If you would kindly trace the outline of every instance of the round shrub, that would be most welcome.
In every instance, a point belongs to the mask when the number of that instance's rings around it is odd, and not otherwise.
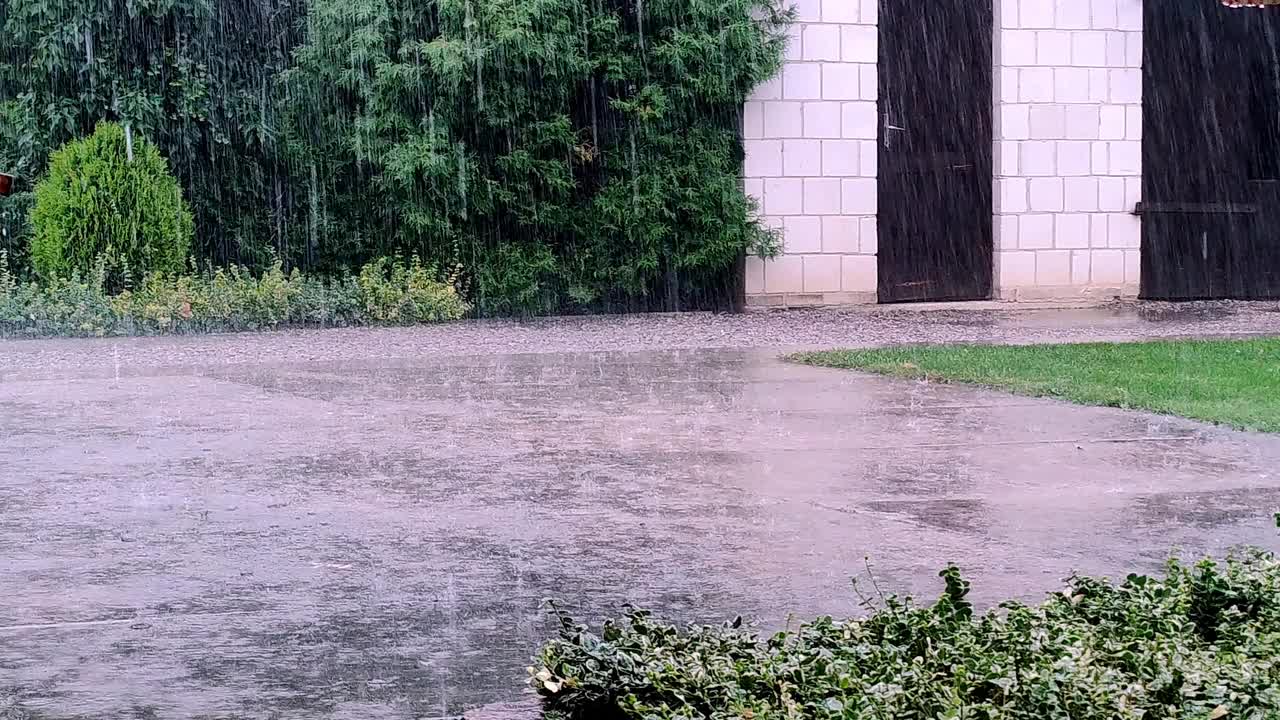
[[[38,274],[47,279],[87,273],[100,258],[114,276],[125,271],[139,276],[154,272],[176,273],[182,270],[190,249],[193,235],[193,217],[175,178],[170,174],[167,162],[154,145],[134,134],[132,161],[128,156],[125,129],[118,124],[102,122],[91,136],[70,142],[51,155],[49,174],[36,185],[32,217],[31,263]]]

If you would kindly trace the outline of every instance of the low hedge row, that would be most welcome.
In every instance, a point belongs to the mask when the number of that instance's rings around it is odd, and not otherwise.
[[[548,717],[575,720],[755,720],[829,718],[880,720],[1191,720],[1273,720],[1280,717],[1280,563],[1260,550],[1225,562],[1169,563],[1164,579],[1133,575],[1118,584],[1078,576],[1038,607],[1009,602],[992,612],[977,615],[967,599],[969,586],[953,566],[942,573],[947,588],[939,600],[927,608],[889,597],[865,620],[818,619],[795,630],[763,639],[738,626],[676,628],[637,610],[606,624],[599,635],[563,616],[561,636],[545,646],[531,671],[531,685],[543,696]]]
[[[236,331],[313,326],[329,327],[426,323],[460,319],[468,310],[452,279],[416,261],[381,259],[364,266],[358,275],[345,274],[330,278],[309,277],[298,272],[285,273],[278,263],[259,276],[237,267],[180,275],[152,274],[118,292],[109,291],[109,273],[102,263],[87,277],[76,276],[44,283],[18,281],[8,270],[0,252],[0,337],[74,336],[78,337]]]

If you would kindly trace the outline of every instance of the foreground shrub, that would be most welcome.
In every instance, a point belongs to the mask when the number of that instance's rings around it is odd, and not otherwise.
[[[73,274],[70,279],[56,279],[47,283],[19,283],[7,267],[0,251],[0,336],[99,336],[234,331],[313,326],[329,327],[450,321],[461,318],[469,309],[448,277],[439,279],[420,264],[377,260],[355,277],[348,273],[326,279],[312,278],[297,271],[285,274],[278,262],[258,276],[238,266],[190,275],[150,274],[132,288],[113,294],[108,291],[108,271],[100,261],[88,275]],[[366,283],[366,276],[379,278],[377,283]]]
[[[561,615],[562,635],[544,648],[530,678],[552,714],[575,720],[591,718],[680,719],[865,718],[869,720],[995,718],[1042,720],[1274,719],[1280,716],[1280,563],[1261,552],[1218,564],[1208,560],[1192,567],[1172,561],[1164,580],[1135,575],[1118,585],[1079,576],[1039,607],[1007,603],[1000,610],[976,617],[967,597],[969,587],[954,567],[943,572],[947,590],[932,607],[891,598],[864,620],[821,619],[763,640],[737,626],[676,628],[637,610],[606,624],[598,637]]]
[[[114,277],[126,277],[131,273],[180,273],[189,256],[194,222],[180,189],[159,151],[142,137],[134,136],[131,161],[124,128],[117,124],[104,122],[87,138],[70,142],[51,156],[48,175],[36,185],[31,216],[32,231],[30,259],[37,273],[46,280],[68,277],[74,273],[88,274],[100,258]]]

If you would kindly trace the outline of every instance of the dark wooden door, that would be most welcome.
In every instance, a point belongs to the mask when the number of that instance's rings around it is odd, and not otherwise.
[[[993,267],[992,240],[992,0],[880,0],[879,110],[881,122],[879,143],[878,282],[880,302],[983,299],[991,296]]]
[[[1252,298],[1280,297],[1280,9],[1238,9],[1222,7],[1216,0],[1187,0],[1146,4],[1144,26],[1143,201],[1137,209],[1142,218],[1142,296],[1151,299]]]

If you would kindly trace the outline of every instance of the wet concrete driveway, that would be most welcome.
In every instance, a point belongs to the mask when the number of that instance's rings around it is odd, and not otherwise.
[[[933,593],[939,566],[954,560],[974,579],[978,599],[1035,598],[1073,570],[1107,574],[1156,569],[1169,550],[1222,553],[1237,543],[1277,545],[1267,512],[1280,506],[1280,441],[1172,419],[788,365],[766,350],[455,355],[339,360],[259,357],[111,370],[111,343],[74,345],[101,356],[99,369],[9,374],[0,391],[0,717],[435,717],[518,695],[526,660],[550,628],[538,604],[548,596],[593,619],[631,601],[684,620],[722,620],[739,612],[775,628],[794,616],[855,612],[847,577],[872,570],[885,591]]]

